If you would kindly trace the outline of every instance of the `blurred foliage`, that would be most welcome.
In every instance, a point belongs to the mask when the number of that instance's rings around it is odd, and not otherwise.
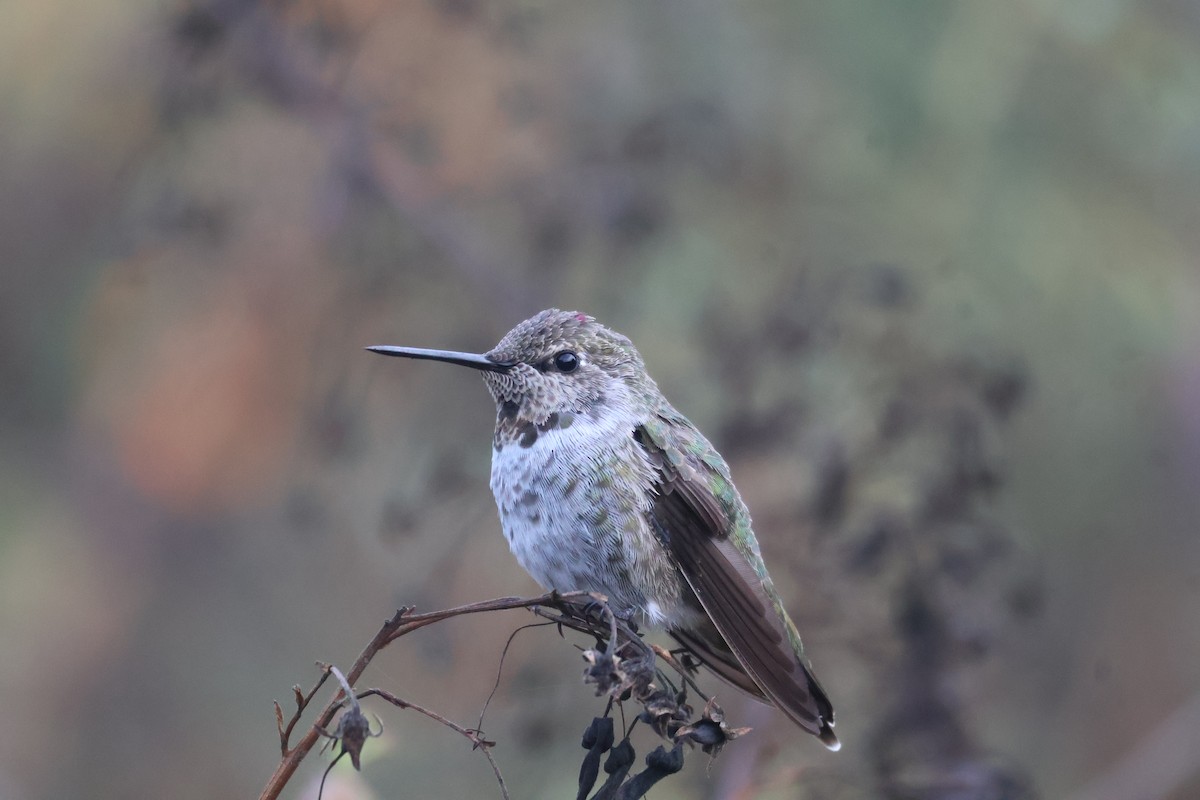
[[[706,771],[695,758],[654,796],[859,797],[1112,797],[1115,785],[1180,800],[1200,794],[1200,774],[1150,744],[1163,729],[1197,740],[1200,681],[1200,503],[1200,13],[1179,0],[986,3],[552,3],[529,0],[65,2],[9,3],[0,19],[0,381],[0,680],[7,716],[0,730],[0,797],[251,796],[278,760],[270,700],[313,678],[316,659],[345,664],[397,605],[444,606],[534,589],[507,552],[486,487],[492,410],[476,378],[431,365],[380,363],[360,350],[378,342],[485,350],[516,322],[549,305],[586,310],[634,339],[664,392],[724,450],[838,714],[844,751],[832,757],[758,705],[721,697],[732,724],[755,726]],[[572,796],[579,732],[596,713],[574,649],[541,631],[516,637],[486,727],[515,797]],[[438,625],[380,659],[365,679],[470,724],[487,696],[516,615]],[[335,768],[326,797],[491,796],[492,774],[453,735],[390,711],[360,776]]]

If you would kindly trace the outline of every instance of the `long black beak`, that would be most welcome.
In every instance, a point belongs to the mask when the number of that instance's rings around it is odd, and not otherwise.
[[[513,364],[493,361],[483,355],[452,351],[408,347],[386,346],[370,346],[365,349],[382,355],[418,359],[435,360],[464,366],[483,371],[504,372],[512,368]]]

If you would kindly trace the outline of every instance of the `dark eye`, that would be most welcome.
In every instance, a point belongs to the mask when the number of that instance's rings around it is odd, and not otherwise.
[[[553,358],[554,365],[559,372],[568,373],[575,371],[579,364],[579,358],[574,352],[568,351],[563,351],[556,354]]]

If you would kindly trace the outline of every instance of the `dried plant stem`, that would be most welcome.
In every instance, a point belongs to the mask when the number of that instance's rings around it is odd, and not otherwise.
[[[507,788],[497,764],[489,750],[495,743],[484,739],[479,731],[466,728],[451,721],[439,714],[414,703],[402,699],[382,689],[372,688],[359,694],[359,699],[372,695],[380,697],[401,709],[412,709],[456,731],[472,742],[473,749],[481,749],[488,761],[496,778],[504,800],[510,800]]]
[[[362,651],[345,676],[350,687],[355,684],[378,652],[395,640],[422,627],[454,617],[469,614],[523,608],[552,607],[565,612],[572,607],[591,602],[603,602],[603,598],[585,592],[562,593],[552,592],[535,598],[505,597],[423,614],[414,614],[412,608],[402,608],[384,624]],[[276,716],[280,734],[282,759],[260,795],[260,800],[276,800],[302,761],[319,739],[322,731],[328,727],[341,707],[344,695],[341,689],[322,711],[314,723],[294,746],[289,746],[290,735],[320,687],[329,676],[326,668],[316,686],[306,695],[295,689],[296,710],[285,726],[281,709],[276,702]],[[432,713],[404,701],[405,705],[428,715],[461,732],[467,731]],[[485,746],[485,753],[499,779],[499,771]],[[391,695],[374,690],[375,694],[388,699]],[[477,735],[472,741],[479,747],[482,740]],[[501,780],[501,790],[507,795]]]

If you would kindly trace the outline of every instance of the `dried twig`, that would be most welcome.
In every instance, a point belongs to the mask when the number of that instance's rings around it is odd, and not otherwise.
[[[552,621],[536,623],[530,623],[519,627],[511,633],[501,653],[496,672],[496,677],[492,688],[481,710],[475,727],[477,731],[482,730],[485,715],[501,684],[503,668],[509,649],[519,633],[532,628],[543,627],[554,624]]]
[[[421,614],[414,614],[412,608],[402,608],[386,622],[362,651],[345,676],[348,684],[353,686],[379,651],[398,638],[425,626],[454,617],[469,614],[521,608],[554,607],[564,611],[574,604],[603,603],[603,598],[584,592],[565,593],[552,592],[535,598],[507,597]],[[276,719],[280,734],[282,759],[260,795],[260,800],[273,800],[278,797],[302,761],[318,740],[322,731],[329,726],[340,707],[343,695],[341,691],[324,708],[315,722],[294,746],[290,746],[290,737],[299,719],[307,709],[316,693],[328,678],[330,672],[326,669],[317,683],[307,694],[302,694],[298,686],[293,689],[297,707],[291,720],[284,726],[282,719],[282,710],[276,701]]]
[[[509,794],[499,768],[490,751],[495,742],[484,739],[479,730],[466,728],[451,721],[439,714],[414,703],[404,700],[385,690],[373,688],[359,694],[360,699],[373,695],[381,698],[401,709],[412,709],[458,732],[470,741],[475,749],[480,749],[488,760],[498,783],[502,795],[505,800],[509,800]]]
[[[600,755],[612,751],[603,767],[609,776],[594,798],[640,798],[656,782],[683,767],[683,745],[698,746],[714,757],[727,742],[749,730],[727,726],[720,707],[700,690],[693,679],[694,665],[644,641],[632,622],[614,615],[603,596],[581,592],[562,594],[553,592],[534,598],[507,597],[416,615],[411,608],[401,609],[382,626],[345,676],[333,666],[322,665],[322,676],[308,694],[294,687],[296,710],[286,725],[278,702],[275,706],[283,759],[260,796],[260,800],[276,799],[321,735],[341,742],[343,755],[348,751],[357,769],[363,744],[372,734],[357,700],[375,695],[400,708],[412,709],[462,734],[486,756],[505,800],[509,795],[498,765],[490,751],[495,743],[484,738],[478,725],[474,730],[452,722],[440,714],[376,687],[355,694],[353,687],[376,654],[393,641],[420,628],[461,615],[520,608],[527,608],[558,626],[593,636],[596,646],[582,651],[585,662],[584,681],[595,686],[597,695],[609,696],[605,713],[592,724],[606,724],[609,735],[592,743],[580,777],[580,797],[587,797],[598,777]],[[647,769],[628,778],[635,755],[628,735],[639,720],[647,724],[655,733],[674,744],[669,752],[661,746],[647,757]],[[295,746],[288,745],[294,728],[329,675],[333,673],[342,687]],[[625,701],[637,702],[643,709],[615,748],[608,715],[615,704],[623,710]],[[701,716],[695,719],[687,698],[689,690],[706,702]],[[328,733],[328,727],[342,706],[348,706],[334,733]],[[680,688],[658,666],[660,661],[679,675]]]
[[[288,754],[288,744],[292,731],[315,694],[322,687],[329,676],[329,669],[323,669],[322,676],[307,695],[302,694],[299,684],[293,686],[293,692],[297,708],[285,727],[283,721],[282,710],[277,700],[274,704],[276,715],[277,727],[280,735],[281,753],[285,758]]]

